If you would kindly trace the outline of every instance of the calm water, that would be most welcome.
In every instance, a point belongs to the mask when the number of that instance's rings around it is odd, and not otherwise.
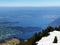
[[[6,25],[12,26],[16,26],[29,27],[29,26],[32,27],[37,27],[44,28],[45,27],[57,18],[59,18],[60,16],[60,7],[0,7],[0,22],[19,22],[17,23],[11,23]],[[26,38],[24,39],[31,37],[35,32],[39,32],[41,30],[38,31],[28,32],[21,34],[17,35],[17,37]],[[4,26],[6,26],[5,24]]]
[[[0,21],[15,21],[20,23],[16,24],[13,25],[17,25],[25,27],[32,26],[34,27],[34,26],[38,27],[42,27],[47,25],[48,24],[52,22],[52,19],[55,20],[55,17],[60,17],[60,8],[58,7],[44,7],[46,8],[40,7],[41,8],[37,7],[32,7],[34,8],[30,7],[24,7],[26,8],[20,7],[10,7],[6,8],[8,7],[2,8],[1,6],[0,11]]]

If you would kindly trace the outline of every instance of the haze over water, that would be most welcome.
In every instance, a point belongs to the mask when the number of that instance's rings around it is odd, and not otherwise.
[[[0,7],[0,21],[7,21],[11,22],[9,21],[14,22],[20,22],[17,24],[15,24],[23,27],[29,27],[27,26],[36,27],[44,27],[52,22],[56,19],[60,17],[60,8],[58,7]]]

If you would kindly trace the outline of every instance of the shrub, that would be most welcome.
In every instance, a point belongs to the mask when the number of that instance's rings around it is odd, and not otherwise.
[[[55,36],[53,43],[57,43],[57,37]]]

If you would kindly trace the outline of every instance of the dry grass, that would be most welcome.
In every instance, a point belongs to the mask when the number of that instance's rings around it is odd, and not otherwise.
[[[5,41],[7,42],[5,43],[0,43],[0,45],[15,45],[20,43],[20,40],[19,40],[15,38],[14,38],[10,40]]]

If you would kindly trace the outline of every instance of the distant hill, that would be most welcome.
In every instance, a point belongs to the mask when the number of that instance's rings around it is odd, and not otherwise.
[[[55,27],[60,25],[60,18],[57,19],[48,25],[54,27]]]

